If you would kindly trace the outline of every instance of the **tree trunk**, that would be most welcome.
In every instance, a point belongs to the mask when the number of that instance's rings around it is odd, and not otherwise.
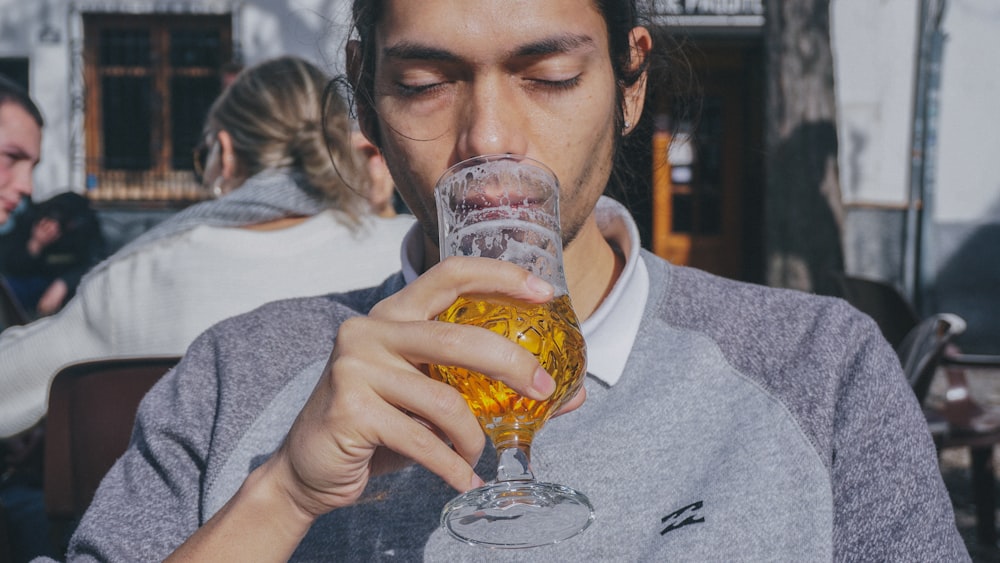
[[[767,281],[769,285],[827,294],[836,293],[830,274],[843,270],[842,232],[844,215],[838,178],[836,116],[833,61],[830,40],[830,0],[767,0],[766,46],[767,52],[766,118],[765,133],[766,163],[765,206]]]

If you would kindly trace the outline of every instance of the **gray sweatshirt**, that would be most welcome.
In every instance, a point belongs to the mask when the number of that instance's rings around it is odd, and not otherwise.
[[[491,550],[458,543],[437,525],[442,506],[457,493],[436,476],[417,466],[372,480],[361,503],[320,517],[297,550],[295,561],[550,561],[968,561],[924,420],[895,355],[872,321],[840,300],[735,282],[670,264],[643,251],[651,282],[646,310],[622,378],[611,388],[588,376],[586,404],[578,410],[550,421],[535,439],[532,462],[536,477],[584,491],[596,508],[596,520],[586,532],[558,545],[526,550]],[[131,446],[106,477],[70,545],[71,560],[160,561],[233,496],[245,477],[275,450],[310,393],[329,356],[339,323],[402,287],[402,276],[394,276],[380,287],[346,294],[277,302],[216,325],[194,343],[178,367],[157,384],[141,405]],[[494,452],[488,448],[476,470],[487,479],[495,470]]]

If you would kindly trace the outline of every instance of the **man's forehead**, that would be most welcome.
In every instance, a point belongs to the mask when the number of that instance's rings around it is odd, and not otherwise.
[[[446,40],[453,37],[476,37],[488,35],[505,43],[516,42],[539,36],[568,34],[583,35],[598,35],[606,30],[605,20],[592,0],[487,0],[472,2],[465,0],[385,0],[381,17],[376,26],[376,34],[390,41],[401,36],[408,41]],[[428,29],[434,30],[430,35]]]
[[[378,56],[393,59],[446,60],[466,60],[487,63],[491,61],[572,52],[580,53],[606,50],[607,30],[603,17],[590,0],[499,1],[471,2],[452,0],[430,0],[417,3],[396,0],[388,3],[383,19],[376,28],[376,41]],[[502,8],[504,16],[499,18],[496,11]]]
[[[12,101],[0,102],[0,127],[28,132],[40,132],[41,128],[29,111],[16,102]]]

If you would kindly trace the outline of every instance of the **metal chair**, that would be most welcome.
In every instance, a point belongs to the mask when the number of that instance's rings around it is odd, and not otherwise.
[[[895,348],[906,376],[923,409],[938,451],[951,448],[969,448],[971,456],[970,473],[975,500],[977,537],[980,542],[994,547],[997,541],[995,510],[996,480],[992,461],[994,446],[1000,442],[1000,412],[986,411],[973,397],[966,378],[966,369],[1000,369],[1000,357],[993,356],[961,354],[952,340],[966,330],[966,322],[955,314],[939,313],[920,320],[914,309],[896,288],[884,282],[840,274],[836,276],[843,298],[876,321],[886,338]],[[941,368],[948,378],[943,406],[936,408],[924,404],[934,378]]]
[[[895,348],[900,359],[904,373],[919,402],[923,404],[928,394],[935,375],[954,338],[965,331],[966,323],[960,316],[947,313],[939,313],[931,316],[913,326]]]
[[[46,511],[53,525],[55,537],[67,537],[66,533],[87,509],[103,477],[128,446],[138,404],[149,388],[180,360],[175,356],[158,356],[103,359],[80,362],[66,366],[57,373],[51,385],[45,429],[44,470],[44,498]]]

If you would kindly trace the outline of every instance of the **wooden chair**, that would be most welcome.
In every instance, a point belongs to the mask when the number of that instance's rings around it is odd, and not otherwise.
[[[910,384],[922,406],[938,450],[953,448],[969,448],[971,456],[970,472],[977,516],[976,523],[977,539],[986,545],[995,546],[998,538],[995,514],[996,478],[992,461],[994,446],[1000,442],[1000,412],[986,411],[973,397],[967,381],[966,370],[973,369],[1000,370],[1000,357],[994,356],[961,354],[952,340],[966,330],[966,322],[955,314],[937,313],[921,321],[914,309],[898,290],[887,283],[838,274],[841,296],[857,308],[873,317],[887,339],[895,348]],[[934,408],[924,404],[932,382],[939,369],[943,369],[948,379],[943,406]]]
[[[87,509],[102,478],[126,449],[129,442],[138,404],[149,388],[180,360],[176,356],[102,359],[75,363],[61,369],[52,381],[45,424],[44,477],[44,496],[46,511],[53,525],[53,538],[65,538],[69,530]]]

